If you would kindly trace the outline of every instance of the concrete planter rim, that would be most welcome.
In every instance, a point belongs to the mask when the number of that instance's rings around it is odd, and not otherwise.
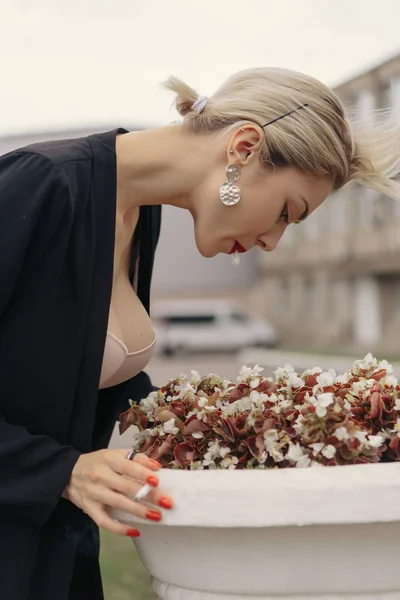
[[[158,472],[161,488],[175,499],[175,508],[171,511],[163,511],[163,521],[153,526],[237,528],[256,528],[373,523],[380,523],[400,521],[400,463],[382,463],[375,464],[296,469],[256,470],[214,470],[194,471],[162,469]],[[114,510],[113,516],[125,522],[136,523],[144,522],[131,515]]]

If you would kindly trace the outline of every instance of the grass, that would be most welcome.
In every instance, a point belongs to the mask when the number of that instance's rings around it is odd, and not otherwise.
[[[107,532],[102,532],[101,537],[101,550],[100,561],[103,578],[105,600],[156,600],[156,595],[152,592],[149,580],[149,576],[142,564],[139,556],[132,541],[112,534]]]

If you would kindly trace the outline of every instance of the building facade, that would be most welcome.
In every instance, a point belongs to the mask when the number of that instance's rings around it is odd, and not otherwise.
[[[370,351],[396,356],[400,354],[400,201],[385,197],[373,191],[351,184],[333,195],[299,227],[289,227],[276,250],[270,255],[263,252],[262,263],[263,280],[259,296],[264,302],[266,315],[279,327],[284,346],[332,351]],[[367,115],[373,110],[392,105],[400,122],[400,55],[336,88],[337,93],[346,104],[360,114]]]

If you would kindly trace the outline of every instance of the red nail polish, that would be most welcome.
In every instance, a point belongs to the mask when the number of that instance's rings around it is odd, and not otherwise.
[[[146,481],[147,481],[148,484],[153,487],[157,487],[159,483],[159,479],[155,476],[149,476]]]
[[[136,529],[129,529],[126,534],[126,536],[131,537],[140,537],[140,532]]]
[[[157,521],[157,522],[161,520],[161,514],[158,512],[153,510],[149,510],[146,515],[146,518],[150,520]]]
[[[161,463],[158,462],[158,461],[151,459],[149,459],[152,464],[158,468],[161,468],[162,467]]]
[[[171,509],[173,506],[173,502],[171,498],[167,497],[162,497],[159,502],[159,506],[160,506],[165,509]]]

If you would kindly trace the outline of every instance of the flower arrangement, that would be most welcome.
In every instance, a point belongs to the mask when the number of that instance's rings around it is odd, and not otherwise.
[[[276,369],[273,378],[263,377],[260,366],[242,368],[235,383],[213,375],[202,377],[193,370],[190,377],[180,376],[149,396],[120,415],[120,432],[124,433],[131,424],[138,428],[134,438],[134,448],[161,462],[164,468],[185,469],[259,469],[328,466],[400,460],[400,385],[392,373],[392,366],[368,354],[363,360],[356,361],[349,372],[339,376],[332,370],[325,372],[316,367],[298,375],[291,366]]]

